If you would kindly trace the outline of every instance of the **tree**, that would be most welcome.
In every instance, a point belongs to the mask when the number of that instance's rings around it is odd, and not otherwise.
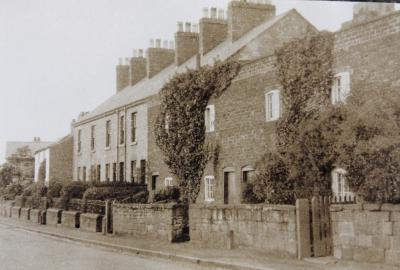
[[[13,177],[17,169],[16,168],[16,167],[8,163],[4,163],[6,164],[3,164],[1,169],[0,172],[0,187],[4,187],[11,183],[13,179]]]
[[[46,159],[42,160],[44,161],[41,161],[39,168],[38,175],[38,180],[44,182],[46,177]]]

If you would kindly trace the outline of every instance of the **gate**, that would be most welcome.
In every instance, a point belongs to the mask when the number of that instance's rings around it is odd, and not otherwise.
[[[299,259],[310,257],[323,257],[332,255],[332,232],[329,206],[330,208],[330,197],[314,197],[310,200],[306,199],[298,199],[296,203],[297,236],[298,244],[298,255]]]
[[[330,205],[330,197],[313,197],[311,201],[310,215],[311,219],[310,223],[311,235],[311,253],[313,257],[321,257],[328,256],[332,255],[332,237],[330,215],[329,207]]]

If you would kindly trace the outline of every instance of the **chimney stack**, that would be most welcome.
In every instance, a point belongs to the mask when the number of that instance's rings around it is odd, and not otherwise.
[[[148,78],[151,78],[165,68],[174,62],[175,54],[174,49],[171,49],[171,42],[163,42],[164,48],[161,48],[161,40],[156,38],[156,42],[152,39],[150,42],[150,46],[147,50],[147,64],[146,62],[147,70],[146,74]],[[167,46],[169,43],[169,47]]]
[[[265,21],[275,17],[276,13],[275,6],[271,4],[269,0],[256,0],[250,1],[243,0],[239,1],[233,1],[229,3],[228,8],[228,34],[232,42],[236,41],[249,31],[254,28],[258,26]]]
[[[225,13],[223,9],[219,9],[217,13],[217,8],[203,8],[203,16],[200,20],[199,29],[200,27],[199,42],[199,49],[201,56],[207,53],[219,44],[225,40],[226,40],[228,32],[228,26],[227,22],[224,18]]]
[[[140,49],[138,50],[134,50],[133,52],[133,56],[130,60],[130,85],[132,86],[139,82],[141,80],[146,77],[147,73],[146,62],[146,60],[143,56],[143,51],[144,50]]]
[[[121,90],[130,85],[130,70],[129,61],[125,59],[125,62],[121,57],[119,60],[119,63],[116,68],[116,88],[117,92],[121,91]]]
[[[198,25],[193,23],[193,28],[191,22],[186,22],[184,32],[183,29],[183,23],[179,22],[177,31],[175,34],[175,43],[176,49],[175,60],[175,64],[178,66],[182,64],[192,57],[198,53],[199,49],[199,42]]]

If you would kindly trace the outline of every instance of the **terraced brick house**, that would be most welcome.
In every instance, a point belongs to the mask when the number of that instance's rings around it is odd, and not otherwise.
[[[208,164],[204,173],[198,202],[235,204],[242,203],[242,184],[250,180],[254,174],[256,163],[267,149],[274,147],[276,138],[274,127],[281,114],[280,95],[281,88],[275,75],[274,64],[274,51],[288,41],[319,32],[316,28],[294,9],[278,15],[270,1],[231,1],[228,7],[227,18],[224,11],[213,8],[204,10],[204,15],[198,24],[178,23],[178,30],[175,34],[175,47],[169,42],[153,41],[145,56],[141,50],[135,56],[122,62],[117,67],[117,93],[89,113],[83,115],[73,124],[74,146],[74,180],[127,181],[147,183],[151,193],[176,183],[176,177],[170,173],[155,142],[154,123],[160,108],[159,90],[174,74],[213,63],[217,60],[234,59],[242,63],[241,71],[227,90],[219,97],[210,101],[205,113],[207,140],[214,140],[220,147],[218,167]],[[400,57],[397,46],[400,42],[400,13],[394,10],[394,4],[360,4],[355,5],[353,20],[344,24],[341,30],[334,33],[334,65],[335,77],[331,95],[333,104],[343,101],[353,88],[362,85],[373,88],[387,87],[397,89],[400,85],[399,65]],[[335,194],[340,196],[349,192],[345,179],[345,171],[338,168],[332,172],[332,187]]]

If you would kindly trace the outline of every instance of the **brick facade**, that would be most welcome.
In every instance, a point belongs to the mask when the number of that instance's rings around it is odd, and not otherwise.
[[[120,178],[119,163],[124,162],[123,173],[127,182],[131,180],[131,162],[135,161],[135,167],[139,170],[141,161],[146,161],[146,172],[149,190],[158,190],[164,188],[164,178],[173,177],[164,163],[161,151],[156,145],[154,134],[154,124],[159,111],[159,103],[158,90],[177,72],[184,72],[187,67],[194,68],[198,65],[212,64],[216,60],[235,59],[243,63],[241,71],[230,87],[218,98],[209,101],[215,108],[215,131],[207,134],[207,139],[220,147],[219,161],[216,167],[211,164],[207,165],[204,175],[214,175],[214,203],[224,203],[226,198],[224,194],[225,178],[230,178],[228,203],[241,204],[241,185],[248,172],[255,168],[257,162],[267,150],[275,146],[275,122],[266,121],[266,93],[272,90],[281,90],[275,74],[275,66],[274,51],[288,41],[319,32],[294,9],[276,16],[274,6],[251,3],[231,3],[227,21],[220,18],[204,18],[200,21],[199,46],[199,55],[195,55],[189,59],[193,48],[186,48],[193,40],[177,44],[179,51],[160,47],[147,49],[147,77],[120,91],[87,116],[80,119],[73,125],[74,147],[73,179],[78,180],[78,168],[86,168],[86,180],[90,179],[90,167],[100,165],[100,180],[105,181],[105,165],[110,164],[110,178],[112,179],[113,164],[116,164],[116,179]],[[372,20],[358,23],[347,27],[335,33],[334,60],[334,73],[350,71],[351,89],[362,88],[398,88],[400,84],[400,77],[398,73],[400,62],[400,55],[397,51],[400,40],[400,12],[393,12]],[[137,112],[137,140],[134,144],[130,142],[130,116],[132,112]],[[125,144],[119,144],[121,115],[125,120]],[[109,147],[105,147],[106,137],[106,123],[110,120],[111,142]],[[205,185],[202,181],[198,202],[203,202],[205,198]],[[95,126],[95,150],[91,149],[91,126]],[[78,135],[80,131],[82,151],[78,152]],[[173,65],[174,58],[179,59],[178,64],[188,59],[183,65]],[[253,18],[260,13],[263,20],[258,21]],[[226,35],[218,34],[226,28]],[[185,36],[194,33],[180,33]],[[138,179],[138,172],[132,174]],[[138,77],[144,76],[142,70]]]

